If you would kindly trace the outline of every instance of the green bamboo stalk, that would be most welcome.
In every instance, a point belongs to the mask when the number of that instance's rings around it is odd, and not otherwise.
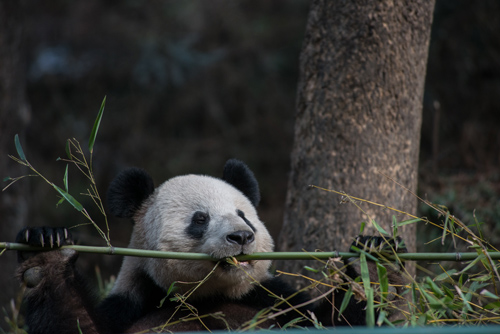
[[[82,246],[81,245],[67,245],[60,248],[73,249],[80,252],[113,255],[175,259],[186,260],[197,260],[218,261],[209,255],[201,253],[189,253],[158,251],[115,247]],[[235,257],[238,261],[259,260],[291,260],[341,258],[345,259],[353,257],[359,257],[359,253],[345,252],[262,252],[249,255],[240,255]],[[396,256],[400,259],[410,261],[468,261],[476,259],[479,255],[473,251],[469,253],[400,253]],[[24,251],[47,251],[47,248],[35,247],[29,246],[25,244],[4,242],[0,242],[0,249]],[[489,252],[488,255],[494,260],[500,260],[500,252]],[[384,257],[391,260],[395,260],[395,255],[390,255],[384,254]]]

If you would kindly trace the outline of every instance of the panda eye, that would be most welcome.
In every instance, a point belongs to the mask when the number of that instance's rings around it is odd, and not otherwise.
[[[196,224],[201,225],[208,223],[208,222],[210,219],[209,215],[207,213],[199,211],[195,212],[192,218],[192,222]]]

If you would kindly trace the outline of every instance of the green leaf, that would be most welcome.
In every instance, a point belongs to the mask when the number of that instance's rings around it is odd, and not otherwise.
[[[338,317],[340,321],[340,317],[343,312],[347,307],[349,303],[353,293],[352,292],[352,285],[349,285],[349,288],[345,294],[340,307],[339,310],[339,315]]]
[[[379,263],[376,263],[377,268],[377,272],[380,284],[380,288],[382,299],[384,302],[386,300],[388,292],[388,285],[389,287],[388,279],[387,270],[384,266]]]
[[[56,203],[56,207],[60,207],[58,206],[61,205],[65,200],[64,196],[63,198],[62,196],[59,201]]]
[[[484,290],[480,292],[481,295],[486,297],[496,299],[500,299],[500,297],[499,297],[496,295],[492,293],[487,290]]]
[[[444,243],[448,228],[448,223],[450,215],[447,211],[445,221],[443,229],[442,238],[441,244],[444,245]]]
[[[397,238],[398,232],[398,223],[395,215],[393,215],[392,218],[393,234],[394,239],[396,236]]]
[[[488,310],[492,310],[499,309],[500,307],[500,301],[498,301],[496,302],[490,303],[484,306],[484,308]]]
[[[284,325],[281,329],[282,330],[289,328],[293,328],[295,325],[301,321],[305,320],[304,319],[303,317],[300,317],[293,319]],[[261,312],[265,310],[263,310],[258,313],[263,313]],[[255,321],[256,320],[255,317],[254,317]]]
[[[417,286],[415,282],[412,282],[411,285],[411,300],[413,305],[416,305],[418,301],[417,292]]]
[[[77,326],[78,332],[79,334],[83,334],[83,333],[80,327],[79,319],[77,317]]]
[[[94,125],[90,136],[89,143],[89,150],[92,154],[95,141],[97,134],[101,121],[103,114],[104,109],[106,100],[106,96],[105,96],[101,104],[100,111],[99,109],[98,115],[94,123]]]
[[[17,152],[19,156],[22,161],[26,161],[26,157],[23,150],[21,145],[20,142],[18,134],[16,134],[15,137],[15,145]]]
[[[77,211],[81,211],[83,210],[83,206],[72,196],[70,194],[59,187],[52,183],[52,186],[62,195],[64,199],[70,203]]]
[[[366,225],[366,222],[362,222],[360,227],[360,231],[359,234],[362,235]]]
[[[304,266],[304,269],[308,271],[315,272],[313,273],[317,273],[321,270],[315,269],[313,268],[308,266]]]
[[[451,269],[446,272],[442,273],[438,275],[434,278],[434,281],[441,281],[447,279],[449,279],[451,275],[455,274],[458,271],[455,269]]]
[[[367,262],[366,258],[366,254],[362,252],[360,255],[360,265],[361,275],[364,287],[365,287],[365,290],[370,287],[370,282],[369,271]]]
[[[68,139],[66,143],[65,149],[68,159],[72,159],[71,153],[70,140]]]
[[[170,286],[168,290],[167,291],[167,296],[170,296],[172,292],[176,291],[177,289],[176,283],[178,282],[174,281]]]
[[[372,222],[374,226],[377,230],[380,233],[387,236],[389,235],[378,223],[377,224],[375,220],[372,220]]]
[[[484,254],[480,254],[476,259],[472,261],[463,269],[458,273],[461,274],[462,274],[466,272],[471,268],[475,266],[477,263],[478,262],[485,258],[485,256]]]
[[[377,326],[380,326],[385,322],[387,314],[385,311],[380,311],[377,321]]]
[[[374,300],[374,291],[370,283],[370,279],[368,265],[366,258],[366,253],[362,252],[360,255],[360,265],[361,275],[366,296],[367,300],[366,311],[366,323],[367,327],[372,328],[374,327],[375,323]]]
[[[434,293],[436,295],[441,298],[442,296],[443,298],[444,294],[438,286],[431,278],[427,276],[425,279],[426,282],[430,288]]]
[[[428,293],[425,289],[420,289],[420,291],[421,293],[429,304],[429,306],[433,309],[439,310],[440,309],[444,306],[443,302],[441,301],[432,294]]]
[[[372,261],[377,262],[381,261],[380,260],[374,256],[369,253],[364,251],[357,247],[353,245],[351,245],[351,251],[358,253],[362,253]]]
[[[9,181],[13,179],[10,177],[5,177],[3,180],[3,182]]]
[[[444,292],[449,298],[453,299],[455,295],[454,294],[450,289],[445,286],[447,285],[442,285],[442,288]]]
[[[423,219],[419,218],[414,218],[416,219],[411,219],[407,220],[397,223],[398,226],[402,226],[415,223],[420,221]]]
[[[63,181],[65,188],[66,192],[68,192],[68,164],[66,167],[64,176]]]
[[[465,312],[467,311],[465,310],[472,311],[472,308],[469,303],[470,299],[470,296],[467,295],[467,296],[464,295],[461,289],[456,289],[463,302],[463,312]]]
[[[366,288],[365,286],[365,291],[367,299],[366,312],[366,326],[369,328],[373,328],[375,325],[375,320],[374,299],[374,291],[372,287]]]

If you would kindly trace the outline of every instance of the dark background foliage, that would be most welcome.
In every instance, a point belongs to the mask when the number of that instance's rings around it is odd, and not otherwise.
[[[262,1],[69,1],[60,0],[47,2],[24,1],[21,21],[24,37],[21,57],[25,62],[28,103],[30,107],[28,127],[19,130],[24,136],[23,146],[29,160],[51,180],[62,183],[65,164],[54,160],[63,155],[66,138],[77,138],[85,147],[102,98],[107,95],[107,105],[94,152],[94,169],[103,197],[110,181],[118,171],[128,166],[139,166],[149,171],[158,184],[169,177],[186,173],[203,173],[219,176],[226,158],[235,157],[246,161],[259,178],[263,200],[259,208],[261,216],[276,237],[281,224],[292,140],[299,55],[310,1]],[[473,211],[497,244],[500,184],[500,137],[498,133],[500,119],[500,2],[493,0],[476,2],[437,0],[426,83],[423,117],[420,170],[420,195],[447,206],[467,223],[473,222]],[[29,181],[29,225],[75,225],[86,222],[67,203],[55,209],[56,193],[36,178]],[[111,219],[111,240],[116,247],[127,245],[131,225],[127,221]],[[73,167],[69,175],[70,193],[83,193],[88,185]],[[84,244],[103,244],[89,226],[75,231]],[[116,273],[121,259],[113,257],[100,257],[101,265],[108,273]],[[0,148],[3,160],[15,152],[13,137],[11,146]],[[81,199],[87,207],[91,207],[90,200]],[[19,175],[28,173],[19,165]],[[421,214],[431,215],[430,211],[423,208]]]

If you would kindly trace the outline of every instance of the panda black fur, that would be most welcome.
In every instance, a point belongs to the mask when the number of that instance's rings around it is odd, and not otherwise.
[[[293,295],[289,302],[307,315],[310,310],[323,325],[364,325],[364,303],[352,301],[340,320],[332,316],[332,303],[326,300],[314,307],[306,294],[297,292],[282,281],[269,273],[270,261],[266,260],[243,262],[238,269],[221,260],[214,271],[215,262],[125,257],[115,284],[109,296],[97,304],[85,280],[75,268],[76,251],[65,249],[39,253],[19,252],[20,267],[17,274],[26,284],[26,322],[30,333],[72,333],[77,331],[77,320],[83,333],[130,333],[169,324],[164,331],[176,331],[237,328],[254,317],[262,309],[273,307],[276,301],[266,290],[286,298]],[[172,178],[155,189],[152,179],[145,171],[133,168],[120,173],[112,183],[108,192],[108,208],[114,216],[132,218],[135,224],[130,243],[130,248],[170,251],[205,253],[222,260],[235,255],[274,251],[273,241],[266,228],[257,215],[256,208],[260,199],[258,184],[251,170],[241,161],[233,159],[226,162],[222,179],[198,175],[188,175]],[[19,233],[16,241],[38,246],[57,246],[74,243],[66,228],[25,228]],[[165,297],[168,289],[175,282],[178,293],[185,294],[210,273],[210,278],[196,288],[186,302],[196,309],[197,315],[214,314],[201,320],[182,321],[183,317],[192,316],[192,312]],[[268,320],[260,327],[282,326],[299,316],[295,310]],[[337,310],[342,300],[342,291],[337,291],[334,299]],[[260,285],[253,283],[249,277],[259,281]]]

